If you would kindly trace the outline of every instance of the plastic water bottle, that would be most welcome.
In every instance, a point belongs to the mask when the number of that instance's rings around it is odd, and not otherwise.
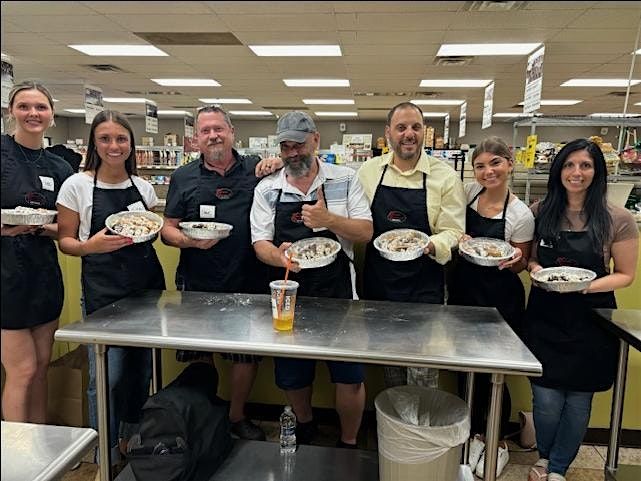
[[[287,405],[280,417],[280,450],[281,454],[286,453],[294,453],[296,450],[296,417],[290,405]]]

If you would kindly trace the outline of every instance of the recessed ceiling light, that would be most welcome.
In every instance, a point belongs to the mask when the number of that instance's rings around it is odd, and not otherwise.
[[[304,104],[315,105],[352,105],[356,102],[352,99],[302,99]]]
[[[485,44],[442,44],[436,56],[479,56],[502,55],[525,55],[535,50],[542,43],[506,43],[502,44],[496,43],[489,43]]]
[[[443,88],[452,87],[484,87],[488,85],[492,80],[479,79],[449,79],[427,80],[425,79],[420,82],[420,87],[439,87]]]
[[[174,86],[203,87],[217,87],[221,86],[216,80],[210,79],[186,79],[167,78],[163,79],[149,79],[162,86]]]
[[[77,114],[83,114],[85,113],[85,109],[64,109],[64,111]]]
[[[91,56],[168,56],[168,54],[152,45],[67,45],[69,47]]]
[[[430,117],[431,118],[445,117],[445,116],[449,114],[446,112],[423,112],[423,117],[426,118]]]
[[[508,113],[504,112],[502,113],[497,113],[493,114],[493,117],[502,118],[527,117],[531,117],[534,115],[530,113],[528,115],[521,112]]]
[[[199,98],[198,101],[208,104],[250,104],[252,103],[249,99],[243,98]]]
[[[249,116],[269,116],[273,115],[271,112],[267,111],[230,111],[228,112],[232,115],[244,116],[242,115]]]
[[[327,111],[329,112],[314,112],[317,116],[321,117],[325,116],[342,117],[355,117],[359,114],[356,112],[331,112]]]
[[[350,83],[348,79],[283,79],[283,82],[289,87],[349,87]]]
[[[121,98],[113,97],[103,97],[103,101],[111,103],[143,103],[148,102],[148,100],[144,98],[128,97]]]
[[[418,99],[416,100],[411,100],[410,102],[416,105],[423,105],[446,106],[455,106],[462,105],[466,100],[454,100],[456,99],[448,100],[444,100],[446,99],[440,100]]]
[[[619,78],[597,79],[575,78],[567,81],[561,84],[562,87],[628,87],[628,79]],[[629,82],[631,86],[637,85],[641,80],[633,79]]]
[[[548,106],[564,106],[575,105],[582,102],[584,100],[541,100],[539,105]],[[524,105],[524,102],[521,102],[517,105]]]
[[[593,114],[589,114],[589,116],[594,117],[641,117],[641,114],[635,113],[626,113],[625,115],[622,113],[591,113]]]
[[[341,50],[339,45],[250,45],[249,48],[258,56],[298,56],[302,57],[325,56],[342,56]]]
[[[189,112],[182,110],[159,110],[156,112],[160,115],[165,115],[169,116],[172,115],[181,116],[185,115],[190,114]]]

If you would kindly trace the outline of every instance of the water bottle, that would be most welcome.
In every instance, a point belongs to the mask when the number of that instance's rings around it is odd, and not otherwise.
[[[287,405],[280,417],[280,450],[281,454],[286,453],[294,453],[296,450],[296,417],[290,405]]]

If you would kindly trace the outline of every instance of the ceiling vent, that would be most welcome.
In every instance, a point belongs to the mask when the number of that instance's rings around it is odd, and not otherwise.
[[[529,2],[527,1],[467,1],[461,10],[466,11],[496,12],[503,12],[517,10],[521,10],[525,8]]]
[[[151,95],[172,95],[170,96],[182,95],[182,93],[178,91],[174,91],[171,90],[167,91],[147,91],[146,94]]]
[[[127,73],[126,72],[126,71],[114,65],[110,64],[88,64],[90,65],[86,65],[86,67],[92,70],[99,72]]]
[[[304,111],[309,110],[309,107],[301,106],[263,106],[262,108],[265,110],[277,110],[296,111]]]
[[[614,91],[607,94],[608,95],[618,97],[624,97],[626,96],[626,92],[624,91]],[[635,95],[636,95],[636,93],[630,92],[630,96]]]
[[[242,43],[236,36],[229,32],[134,32],[134,34],[150,43],[154,45],[202,45],[219,46],[242,45]]]
[[[463,66],[470,65],[475,57],[469,56],[444,56],[435,58],[433,64],[439,66]]]
[[[371,92],[354,92],[353,96],[374,97],[401,97],[428,96],[437,96],[439,93],[431,92]]]

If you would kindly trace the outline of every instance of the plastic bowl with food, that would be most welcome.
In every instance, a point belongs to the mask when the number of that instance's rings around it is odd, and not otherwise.
[[[424,249],[428,245],[430,240],[428,235],[420,231],[412,229],[394,229],[379,235],[374,241],[374,246],[380,253],[383,258],[393,261],[410,261],[421,257],[424,253]]]
[[[20,206],[13,209],[1,209],[1,223],[7,225],[31,225],[35,226],[53,223],[58,211]]]
[[[564,293],[581,291],[588,288],[590,284],[596,277],[596,273],[587,269],[565,266],[546,268],[530,274],[534,284],[545,290],[555,292]]]
[[[293,261],[298,263],[301,269],[322,267],[331,264],[336,258],[341,248],[341,244],[333,239],[322,237],[313,237],[294,242],[285,252],[286,256],[290,257]]]
[[[485,237],[476,237],[459,243],[459,252],[463,258],[474,264],[482,266],[498,266],[500,262],[508,260],[514,256],[515,248],[509,243],[503,240]]]
[[[114,234],[131,238],[135,244],[148,241],[154,238],[159,232],[163,225],[163,218],[157,214],[149,211],[123,211],[108,216],[105,222],[107,229]]]
[[[193,239],[204,240],[216,240],[223,239],[229,236],[233,227],[232,225],[224,223],[214,222],[180,222],[179,225],[185,235]]]

